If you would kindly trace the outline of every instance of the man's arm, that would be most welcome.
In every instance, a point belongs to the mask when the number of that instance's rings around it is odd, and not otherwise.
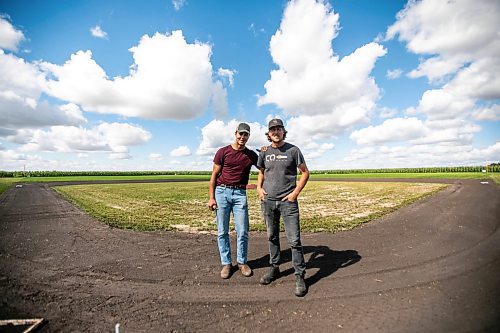
[[[300,170],[301,175],[300,179],[296,187],[293,192],[292,192],[283,198],[282,201],[287,201],[285,200],[292,201],[292,202],[297,200],[297,198],[302,190],[306,185],[309,178],[309,171],[305,163],[303,163],[298,166],[299,172]]]
[[[264,168],[260,168],[259,170],[257,184],[257,192],[260,199],[260,200],[264,200],[265,199],[265,195],[267,195],[267,192],[263,189],[264,175]]]
[[[214,163],[209,185],[209,200],[207,204],[208,208],[213,211],[217,208],[217,204],[215,198],[215,193],[216,181],[217,177],[220,173],[221,169],[222,169],[220,165]]]

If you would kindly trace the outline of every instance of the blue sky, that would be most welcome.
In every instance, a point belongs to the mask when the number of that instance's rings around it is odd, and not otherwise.
[[[288,131],[288,140],[301,148],[311,169],[373,168],[478,165],[500,161],[500,20],[500,3],[494,0],[422,1],[303,0],[289,1],[75,1],[0,1],[0,170],[210,170],[215,150],[234,141],[234,130],[240,121],[248,122],[253,127],[248,146],[254,149],[266,144],[266,123],[273,117],[282,118]]]

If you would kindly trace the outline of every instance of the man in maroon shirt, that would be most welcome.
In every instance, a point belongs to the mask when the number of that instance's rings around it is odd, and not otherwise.
[[[249,223],[246,189],[248,183],[251,166],[257,164],[258,155],[245,146],[250,136],[250,126],[245,123],[240,123],[235,132],[235,140],[232,144],[219,149],[214,158],[214,165],[210,181],[209,200],[207,204],[210,210],[215,210],[218,230],[218,246],[222,265],[221,278],[226,279],[230,277],[232,269],[231,248],[229,234],[230,215],[232,211],[237,237],[237,261],[240,272],[247,277],[252,276],[252,271],[247,262],[248,239]]]

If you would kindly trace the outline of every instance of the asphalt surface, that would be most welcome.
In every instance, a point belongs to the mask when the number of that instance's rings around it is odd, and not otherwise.
[[[477,180],[458,180],[439,193],[348,232],[308,234],[302,236],[307,266],[308,294],[302,298],[295,298],[293,269],[286,239],[282,238],[284,252],[281,278],[267,286],[259,285],[258,280],[267,270],[267,246],[265,233],[250,233],[249,261],[255,275],[247,279],[236,271],[228,281],[219,278],[220,267],[215,235],[160,232],[137,232],[110,228],[97,222],[63,199],[46,184],[31,183],[9,189],[0,198],[0,319],[45,318],[46,322],[39,332],[114,332],[116,323],[120,323],[120,332],[191,332],[196,331],[251,332],[500,332],[500,187],[492,182],[484,184]]]

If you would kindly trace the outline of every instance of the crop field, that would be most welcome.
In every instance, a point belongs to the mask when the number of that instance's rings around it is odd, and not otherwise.
[[[177,230],[193,232],[212,232],[216,230],[215,213],[209,211],[206,205],[208,197],[208,183],[204,182],[174,183],[84,185],[61,186],[53,187],[56,191],[97,219],[113,227],[147,231],[154,230]],[[404,205],[434,193],[448,186],[443,184],[415,183],[370,183],[330,182],[326,181],[318,182],[310,181],[299,197],[302,229],[311,232],[348,230],[395,210]],[[251,230],[264,231],[265,227],[261,216],[259,199],[255,190],[248,190]]]

